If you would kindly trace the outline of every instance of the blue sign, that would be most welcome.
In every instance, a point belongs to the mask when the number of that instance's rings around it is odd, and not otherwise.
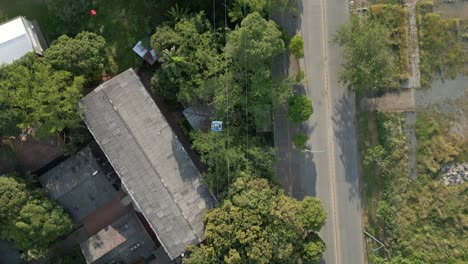
[[[222,132],[222,126],[223,122],[221,121],[212,121],[211,128],[212,131],[215,132]]]

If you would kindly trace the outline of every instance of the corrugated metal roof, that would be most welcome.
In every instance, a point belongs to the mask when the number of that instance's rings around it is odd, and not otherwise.
[[[132,198],[152,227],[169,256],[174,259],[186,250],[189,245],[197,244],[204,239],[204,227],[202,219],[207,210],[215,206],[215,200],[202,180],[199,172],[154,102],[143,86],[139,78],[133,70],[129,69],[100,86],[83,98],[84,116],[86,124],[121,179],[123,184]]]
[[[183,111],[183,114],[194,129],[204,129],[208,130],[210,127],[211,120],[214,115],[214,111],[211,107],[207,106],[203,106],[199,107],[190,106]]]
[[[23,22],[21,17],[17,18],[0,25],[0,64],[9,64],[25,55],[27,53],[34,50],[31,42],[28,36]]]
[[[9,64],[19,59],[29,52],[34,51],[39,54],[43,54],[43,48],[39,42],[36,30],[32,24],[28,20],[23,17],[18,17],[0,25],[0,65],[5,64]]]

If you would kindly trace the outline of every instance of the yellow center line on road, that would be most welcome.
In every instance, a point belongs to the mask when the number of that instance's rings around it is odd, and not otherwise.
[[[329,120],[328,133],[328,144],[329,148],[328,155],[329,153],[330,177],[331,196],[332,206],[332,214],[334,230],[335,244],[335,256],[336,264],[340,264],[340,256],[338,235],[337,216],[336,204],[335,200],[336,194],[335,184],[334,163],[334,157],[332,133],[333,130],[331,124],[332,120]],[[329,87],[328,64],[328,52],[326,26],[326,0],[321,0],[322,26],[322,34],[324,57],[324,78],[326,98],[327,112],[327,116],[331,117],[331,112],[330,107],[331,103]]]

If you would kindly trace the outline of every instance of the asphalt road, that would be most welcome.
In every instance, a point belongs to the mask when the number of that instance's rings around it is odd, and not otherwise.
[[[304,39],[305,56],[302,64],[307,77],[307,83],[300,92],[308,95],[314,106],[314,113],[308,123],[301,126],[288,123],[284,110],[275,113],[275,139],[278,161],[276,171],[287,193],[300,199],[305,195],[316,196],[323,201],[328,214],[327,222],[320,233],[327,246],[322,263],[333,264],[357,264],[364,263],[364,243],[361,222],[357,151],[355,120],[355,97],[347,93],[347,88],[338,82],[337,77],[341,64],[338,47],[331,45],[330,41],[339,25],[346,23],[348,19],[348,2],[344,0],[303,0],[299,8],[298,22],[294,25],[285,17],[279,17],[276,21],[289,29],[300,31]],[[290,139],[299,130],[309,135],[309,147],[313,152],[301,152],[292,146]],[[278,73],[286,71],[290,62],[285,56],[280,63],[275,63],[273,70]]]

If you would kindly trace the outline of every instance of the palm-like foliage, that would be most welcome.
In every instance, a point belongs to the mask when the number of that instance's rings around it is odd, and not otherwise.
[[[188,8],[183,7],[179,7],[178,4],[176,4],[170,8],[166,15],[169,19],[170,22],[175,23],[180,21],[188,16],[189,12]]]
[[[178,56],[174,46],[169,50],[167,49],[163,50],[162,56],[161,59],[162,64],[161,67],[164,72],[171,78],[176,78],[181,77],[183,71],[187,64],[186,63],[186,58],[182,56]]]

